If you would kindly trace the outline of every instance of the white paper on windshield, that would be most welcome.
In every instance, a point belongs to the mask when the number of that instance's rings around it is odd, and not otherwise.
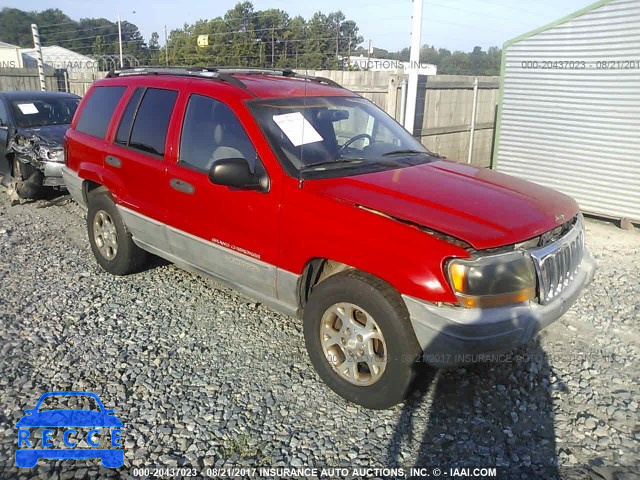
[[[300,112],[294,112],[292,113],[282,114],[273,116],[274,121],[288,138],[295,147],[324,140],[321,136]]]
[[[21,112],[26,115],[35,114],[39,113],[39,112],[36,106],[32,103],[22,103],[24,104],[19,104],[17,105]]]

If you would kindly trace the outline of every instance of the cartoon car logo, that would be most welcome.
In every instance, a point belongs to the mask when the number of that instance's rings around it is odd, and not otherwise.
[[[18,428],[18,448],[15,455],[16,465],[21,468],[29,468],[34,467],[39,459],[86,459],[99,458],[104,468],[117,468],[122,466],[124,462],[124,454],[121,444],[121,433],[120,428],[124,425],[114,414],[114,409],[106,409],[96,394],[88,392],[72,391],[57,391],[43,394],[33,409],[25,409],[25,415],[15,424]],[[91,397],[100,410],[70,409],[56,409],[39,411],[44,401],[51,397]],[[78,431],[73,427],[86,428],[91,428],[85,436],[86,442],[90,447],[99,447],[101,443],[94,438],[101,433],[101,428],[108,428],[110,432],[110,445],[117,448],[74,448],[80,440],[78,436]],[[63,428],[62,443],[66,448],[54,449],[53,429],[43,427]],[[31,437],[31,431],[27,428],[42,428],[41,438]],[[41,439],[41,448],[30,448],[37,444]]]

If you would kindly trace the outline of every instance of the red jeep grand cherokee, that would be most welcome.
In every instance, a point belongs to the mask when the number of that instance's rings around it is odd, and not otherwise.
[[[116,72],[95,83],[83,100],[66,135],[65,182],[74,198],[88,209],[88,235],[95,258],[106,271],[120,275],[140,270],[147,251],[228,285],[283,312],[303,318],[306,347],[317,373],[334,391],[349,400],[371,408],[386,408],[402,400],[409,390],[418,359],[440,367],[472,362],[480,354],[504,352],[529,341],[538,331],[564,314],[594,275],[595,266],[584,245],[583,222],[576,202],[561,193],[492,171],[446,161],[426,149],[390,117],[367,100],[326,79],[301,76],[290,71],[214,69],[191,70],[135,69]]]

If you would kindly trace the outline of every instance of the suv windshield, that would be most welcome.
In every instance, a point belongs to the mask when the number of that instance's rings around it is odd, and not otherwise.
[[[360,97],[304,97],[295,98],[256,100],[247,103],[283,166],[291,175],[302,178],[313,177],[341,176],[419,164],[434,160],[439,156],[430,152],[389,116],[369,101]]]
[[[49,98],[51,99],[17,100],[11,101],[12,110],[18,127],[27,127],[70,124],[74,114],[78,106],[80,99],[76,98]]]

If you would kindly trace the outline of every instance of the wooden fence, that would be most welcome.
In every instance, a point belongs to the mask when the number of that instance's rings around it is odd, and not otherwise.
[[[92,72],[88,71],[86,72],[70,72],[68,75],[68,91],[77,95],[84,96],[94,81],[104,78],[108,72]]]
[[[470,76],[444,75],[421,76],[419,78],[414,135],[429,149],[456,161],[467,162],[470,142],[474,96],[474,85],[476,77]],[[320,70],[298,70],[307,75],[327,77],[372,101],[402,124],[404,110],[403,100],[407,97],[402,94],[408,80],[408,75],[381,71],[342,71]],[[499,92],[499,77],[477,77],[478,83],[473,148],[471,164],[489,168],[492,154],[496,108]]]
[[[0,91],[31,90],[40,90],[40,83],[38,69],[16,68],[2,68],[0,71]],[[51,67],[45,70],[45,82],[47,90],[56,91],[60,90],[59,83],[59,77]]]
[[[414,134],[426,147],[455,161],[466,162],[470,159],[474,166],[489,167],[492,155],[496,107],[499,91],[499,77],[483,77],[436,75],[419,77]],[[408,74],[379,71],[298,70],[304,74],[329,78],[372,101],[401,123],[405,109],[404,101]],[[83,96],[94,81],[105,76],[107,72],[57,72],[49,71],[47,75],[47,88],[53,90],[65,90]],[[21,69],[9,70],[0,70],[0,90],[40,89],[37,70]],[[473,152],[468,157],[472,124],[474,124]],[[477,92],[474,96],[474,84],[477,77],[478,83]],[[473,123],[474,98],[476,99],[475,118]]]

